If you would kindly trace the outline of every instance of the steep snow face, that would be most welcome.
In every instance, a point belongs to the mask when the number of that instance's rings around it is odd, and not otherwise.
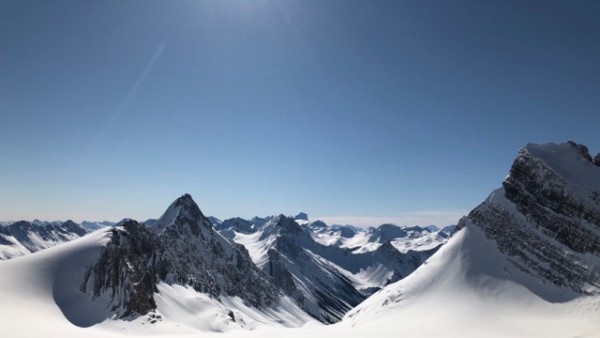
[[[548,283],[584,294],[600,294],[600,167],[593,164],[586,148],[574,143],[561,144],[529,145],[523,148],[515,160],[508,176],[503,183],[503,188],[494,191],[487,200],[475,209],[459,223],[459,228],[470,222],[482,228],[487,237],[497,242],[499,250],[507,255],[514,266]]]
[[[44,222],[37,220],[31,223],[26,221],[12,222],[4,226],[0,226],[0,260],[8,259],[28,254],[54,246],[80,237],[86,234],[86,230],[77,224],[71,221],[62,222]]]
[[[333,245],[324,245],[315,240],[315,236],[325,233],[329,227],[321,221],[299,224],[296,218],[281,216],[268,218],[264,224],[258,226],[249,221],[234,219],[224,222],[221,233],[246,247],[255,264],[273,278],[274,283],[302,306],[304,310],[322,322],[330,323],[339,320],[343,314],[376,290],[407,275],[419,266],[435,249],[418,252],[407,250],[402,254],[389,243],[378,243],[376,248],[370,251],[358,252]],[[341,227],[337,227],[332,231],[338,231]],[[344,230],[353,228],[343,226]],[[349,238],[357,233],[353,231]]]
[[[288,295],[294,299],[305,311],[322,322],[331,323],[340,319],[345,312],[362,301],[364,297],[353,285],[347,276],[320,255],[311,250],[316,244],[301,226],[292,218],[281,215],[270,219],[254,234],[246,235],[237,233],[234,239],[248,248],[255,263],[266,273],[272,277],[274,283]]]

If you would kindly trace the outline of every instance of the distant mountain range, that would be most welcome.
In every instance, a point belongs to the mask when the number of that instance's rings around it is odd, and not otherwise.
[[[0,246],[3,260],[54,246],[38,253],[0,263],[0,295],[5,299],[27,299],[35,309],[44,307],[23,293],[25,289],[58,306],[64,317],[79,328],[97,325],[111,331],[111,319],[120,319],[119,324],[134,330],[135,325],[153,324],[164,329],[182,326],[201,331],[224,331],[233,328],[253,329],[261,325],[297,327],[314,320],[327,324],[341,322],[330,334],[347,335],[354,326],[360,336],[386,328],[387,334],[421,336],[480,336],[489,326],[501,330],[499,336],[529,336],[534,331],[539,336],[584,336],[600,328],[597,310],[600,306],[600,155],[592,157],[585,146],[570,142],[562,144],[527,145],[521,149],[501,187],[454,226],[400,227],[390,224],[365,229],[347,225],[329,226],[304,214],[220,220],[205,216],[189,194],[177,198],[157,220],[94,224],[85,223],[86,228],[71,222],[14,222],[0,226]],[[12,313],[0,305],[0,315],[12,328]],[[15,326],[13,333],[26,329]]]
[[[439,229],[434,226],[404,228],[390,224],[365,229],[349,225],[328,226],[320,221],[310,222],[307,213],[300,213],[294,217],[281,215],[247,220],[236,218],[221,221],[213,217],[204,217],[190,195],[183,195],[158,219],[147,220],[141,224],[131,220],[125,220],[118,223],[84,221],[79,225],[73,222],[13,222],[0,228],[0,258],[6,259],[41,250],[80,237],[100,228],[111,227],[113,239],[106,248],[127,252],[119,245],[125,237],[130,247],[148,246],[148,252],[132,252],[130,257],[113,258],[110,250],[103,254],[101,261],[112,261],[94,266],[86,280],[98,274],[107,274],[118,266],[137,266],[131,262],[153,259],[144,263],[145,268],[151,267],[150,275],[130,276],[125,269],[110,283],[105,277],[91,285],[95,299],[113,283],[117,285],[129,284],[144,285],[139,278],[145,278],[148,284],[141,290],[136,289],[120,290],[121,297],[112,301],[111,306],[121,317],[135,313],[146,314],[155,307],[155,302],[142,302],[151,298],[156,286],[148,281],[167,278],[167,267],[173,269],[169,278],[183,284],[193,284],[196,290],[218,297],[221,293],[236,294],[230,287],[240,284],[231,280],[226,288],[215,288],[226,282],[227,278],[219,277],[216,271],[236,271],[224,266],[210,269],[205,266],[205,258],[209,256],[214,263],[222,250],[242,250],[235,254],[241,262],[246,251],[249,259],[241,266],[256,266],[265,280],[262,293],[252,296],[254,306],[273,303],[277,298],[270,297],[279,292],[293,300],[307,313],[322,322],[331,323],[338,321],[345,313],[381,287],[405,277],[417,268],[449,238],[454,226]],[[196,244],[198,234],[212,250],[189,254],[204,247]],[[261,286],[259,282],[248,282],[255,287]],[[240,297],[250,297],[247,290]],[[181,257],[187,257],[184,264],[180,261]],[[248,275],[241,270],[238,275]]]

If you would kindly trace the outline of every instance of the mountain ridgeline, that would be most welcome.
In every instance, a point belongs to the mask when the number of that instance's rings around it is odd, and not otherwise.
[[[143,315],[157,308],[153,296],[157,292],[156,283],[163,282],[191,286],[194,290],[217,298],[221,295],[237,296],[257,308],[270,307],[279,301],[281,293],[273,284],[270,278],[259,270],[252,262],[246,249],[241,245],[230,242],[214,230],[213,226],[202,213],[190,196],[186,194],[176,200],[156,223],[149,227],[132,220],[125,221],[112,230],[112,239],[102,252],[99,261],[88,269],[81,287],[82,292],[91,292],[94,300],[105,294],[110,295],[111,308],[120,317],[139,314]]]
[[[74,272],[77,295],[92,303],[96,313],[105,312],[85,322],[70,321],[78,326],[89,326],[113,317],[132,319],[146,315],[153,320],[159,319],[160,303],[171,296],[165,294],[177,288],[178,292],[191,292],[219,308],[222,319],[242,327],[252,327],[250,321],[275,323],[292,317],[297,318],[294,325],[302,325],[311,317],[323,323],[334,323],[346,318],[358,320],[383,313],[389,306],[409,299],[416,300],[424,294],[443,295],[448,290],[459,289],[474,294],[481,291],[485,297],[502,294],[507,284],[523,286],[545,301],[564,302],[580,297],[600,294],[600,154],[592,157],[585,146],[569,142],[562,144],[527,145],[521,149],[501,187],[454,226],[440,228],[433,226],[398,227],[389,223],[366,229],[348,225],[329,225],[301,213],[294,217],[282,215],[249,219],[235,218],[224,220],[205,216],[189,194],[176,199],[159,218],[145,221],[126,220],[88,236],[101,238],[103,242],[97,242],[97,254]],[[0,247],[8,258],[38,250],[86,235],[89,231],[72,222],[41,224],[19,222],[0,225]],[[79,311],[87,312],[87,305],[71,307],[64,315],[68,318],[76,318]],[[230,309],[251,308],[254,315],[243,317]],[[68,297],[60,297],[61,308],[74,296],[68,292]],[[93,228],[107,225],[99,223],[86,226]]]
[[[513,265],[542,283],[569,290],[578,294],[600,294],[600,224],[600,153],[593,158],[585,146],[571,142],[562,144],[528,145],[521,149],[513,164],[509,174],[499,189],[493,192],[487,200],[477,207],[458,223],[458,229],[473,224],[483,230],[487,238],[494,240],[501,252],[505,253]]]
[[[217,227],[224,236],[247,247],[254,262],[263,272],[273,278],[273,282],[300,305],[303,310],[324,323],[331,323],[339,321],[343,315],[377,290],[408,275],[418,267],[443,244],[449,235],[438,230],[415,227],[406,230],[394,225],[383,225],[377,228],[362,229],[351,226],[335,226],[329,227],[320,221],[309,222],[308,217],[304,212],[294,217],[277,216],[247,220],[237,218],[224,221]],[[401,246],[402,251],[394,246],[409,241],[415,245],[409,249]]]
[[[157,283],[177,284],[190,287],[217,300],[221,297],[238,297],[253,308],[266,310],[279,304],[283,297],[290,297],[305,312],[324,323],[333,323],[376,290],[409,274],[426,260],[441,244],[421,250],[412,250],[402,253],[395,248],[388,238],[371,250],[360,252],[336,245],[325,245],[318,242],[305,214],[299,220],[284,215],[246,220],[238,218],[222,221],[205,217],[189,194],[185,194],[172,203],[158,220],[151,220],[141,224],[133,220],[125,220],[111,229],[111,240],[103,249],[98,261],[87,269],[80,289],[94,301],[101,299],[111,311],[121,318],[148,314],[156,309]],[[440,235],[440,240],[445,240],[448,235]]]

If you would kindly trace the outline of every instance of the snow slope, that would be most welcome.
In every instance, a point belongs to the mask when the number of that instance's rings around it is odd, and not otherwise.
[[[0,262],[0,313],[2,332],[6,337],[37,337],[44,336],[77,337],[142,337],[153,336],[176,337],[194,337],[201,333],[201,337],[330,337],[334,336],[353,337],[377,336],[390,337],[597,337],[600,330],[600,299],[590,297],[577,298],[562,302],[549,302],[515,281],[525,277],[507,267],[507,261],[495,248],[494,242],[487,240],[479,229],[468,225],[458,233],[424,265],[408,278],[387,287],[364,302],[351,312],[338,324],[325,326],[312,322],[300,328],[284,328],[258,324],[254,330],[230,330],[226,334],[210,332],[200,326],[211,326],[210,330],[225,328],[229,315],[219,307],[204,303],[202,296],[183,287],[161,285],[157,314],[163,317],[152,325],[150,318],[141,317],[130,321],[118,320],[105,321],[88,328],[77,327],[67,320],[56,301],[73,296],[62,291],[68,272],[85,267],[87,261],[95,259],[101,247],[109,239],[103,231],[27,256]],[[549,295],[563,292],[557,289],[544,290]],[[533,283],[528,287],[540,287]]]
[[[238,297],[223,297],[220,302],[204,294],[198,293],[191,288],[173,284],[159,283],[156,296],[158,309],[147,316],[130,317],[124,320],[117,320],[105,306],[109,300],[97,299],[92,302],[88,295],[79,291],[87,267],[98,259],[104,246],[110,241],[110,231],[99,230],[89,235],[27,256],[0,262],[0,313],[2,334],[8,337],[37,337],[44,335],[74,337],[109,337],[117,334],[136,335],[185,335],[241,329],[254,329],[265,325],[274,326],[299,326],[312,320],[308,315],[298,308],[292,300],[286,297],[275,307],[262,311],[246,305]]]
[[[496,248],[495,242],[487,239],[479,228],[468,224],[423,265],[408,277],[381,290],[347,314],[341,325],[365,329],[394,325],[394,330],[403,336],[424,337],[591,337],[598,337],[600,333],[600,297],[578,297],[569,290],[549,286],[515,268]]]

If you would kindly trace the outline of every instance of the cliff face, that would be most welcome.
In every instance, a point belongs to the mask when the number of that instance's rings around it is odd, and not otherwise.
[[[586,147],[572,142],[563,144],[527,145],[521,150],[501,188],[493,192],[488,199],[460,221],[458,227],[462,229],[469,221],[483,229],[487,237],[496,241],[500,250],[508,255],[511,262],[523,271],[555,286],[567,288],[582,294],[600,294],[600,169],[589,154]]]
[[[163,257],[163,248],[157,237],[143,226],[135,221],[130,220],[123,223],[117,228],[111,230],[111,240],[103,250],[98,261],[86,271],[80,291],[91,294],[93,301],[104,295],[109,301],[108,308],[119,317],[123,317],[138,314],[144,315],[157,307],[153,297],[156,290],[156,281],[165,278],[169,264]]]
[[[279,302],[281,291],[273,285],[270,278],[258,269],[243,246],[230,242],[216,232],[189,195],[184,195],[175,201],[158,221],[150,228],[131,220],[123,222],[111,230],[112,234],[111,240],[103,250],[98,261],[87,270],[81,288],[82,292],[91,294],[93,300],[100,298],[109,300],[109,308],[120,317],[135,315],[144,315],[157,308],[153,296],[157,291],[156,284],[160,282],[172,283],[191,286],[197,291],[207,294],[216,299],[222,296],[237,296],[256,308],[268,307]]]

